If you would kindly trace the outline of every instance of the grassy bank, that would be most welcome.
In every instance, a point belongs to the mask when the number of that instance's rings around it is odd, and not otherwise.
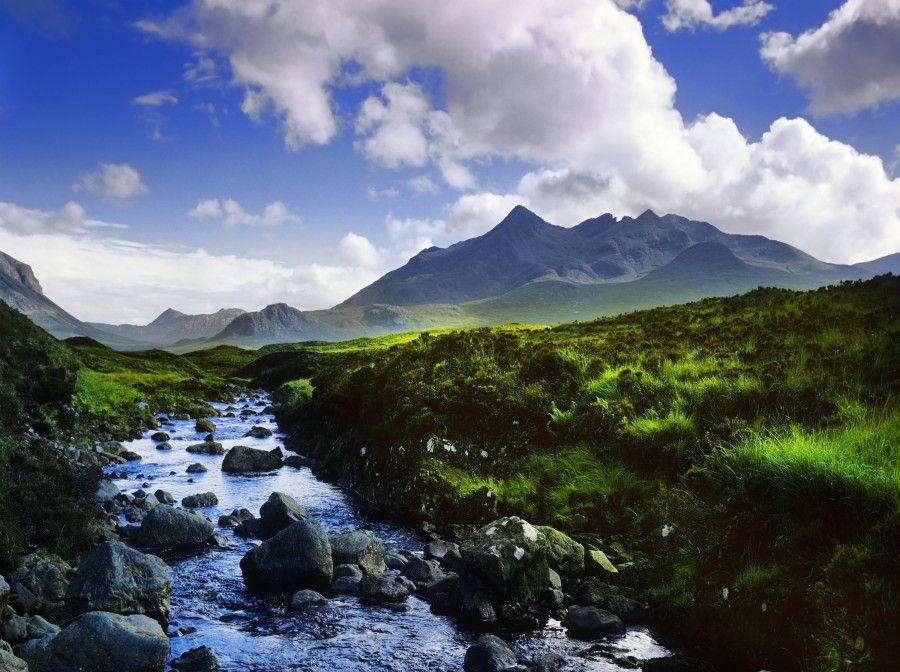
[[[900,424],[900,278],[881,278],[807,293],[765,289],[734,298],[708,300],[549,329],[504,328],[417,335],[392,344],[376,339],[351,346],[310,345],[264,356],[251,365],[269,385],[285,383],[278,412],[307,450],[323,459],[323,469],[393,515],[434,516],[445,522],[474,522],[511,512],[610,544],[619,540],[635,563],[622,577],[644,588],[655,601],[660,624],[740,669],[880,669],[897,654],[892,628],[898,614],[898,435]]]

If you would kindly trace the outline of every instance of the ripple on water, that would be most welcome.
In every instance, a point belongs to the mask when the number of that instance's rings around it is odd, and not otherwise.
[[[181,627],[194,626],[196,632],[172,639],[172,659],[189,649],[204,644],[213,649],[226,671],[360,671],[381,670],[404,672],[461,669],[466,648],[477,638],[477,634],[457,628],[450,619],[432,614],[427,604],[413,596],[404,611],[362,604],[353,596],[340,596],[318,611],[293,613],[286,610],[289,597],[258,596],[245,591],[238,562],[254,543],[221,529],[232,546],[169,559],[173,574],[172,612],[169,618]],[[392,549],[422,550],[422,542],[410,527],[368,521],[358,514],[342,490],[316,479],[309,469],[285,467],[271,474],[253,476],[224,474],[221,470],[222,457],[187,453],[186,446],[203,440],[206,434],[194,431],[194,421],[174,421],[162,428],[171,435],[172,451],[158,451],[148,434],[126,445],[143,459],[114,468],[129,474],[129,480],[116,481],[122,490],[134,490],[147,480],[151,492],[159,488],[170,492],[179,503],[183,497],[201,492],[214,491],[220,503],[199,510],[213,521],[237,508],[248,508],[256,514],[273,490],[290,494],[328,530],[366,528]],[[616,657],[633,656],[640,660],[668,654],[645,629],[630,629],[624,637],[593,644],[569,639],[559,624],[552,621],[543,631],[511,637],[516,653],[530,659],[542,653],[557,652],[571,660],[565,670],[595,672],[626,669],[613,662]],[[239,416],[246,403],[259,414],[269,403],[267,396],[258,400],[211,404],[222,413],[230,404],[237,407],[235,418],[216,417],[216,438],[227,450],[236,444],[269,450],[282,444],[283,437],[270,414]],[[243,437],[254,424],[269,428],[274,434],[266,438]],[[186,467],[197,461],[209,470],[200,474],[186,474]]]

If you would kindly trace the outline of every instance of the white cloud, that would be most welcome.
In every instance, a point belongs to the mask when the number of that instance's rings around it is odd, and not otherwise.
[[[297,223],[301,221],[300,217],[288,209],[282,201],[275,201],[267,205],[259,214],[249,213],[235,199],[208,199],[200,201],[187,215],[191,218],[199,221],[212,219],[218,220],[227,228],[233,228],[240,225],[260,227],[269,227],[282,225],[286,223]]]
[[[160,107],[166,105],[172,105],[177,104],[178,100],[177,96],[170,90],[161,90],[138,96],[132,99],[133,104],[146,107]]]
[[[384,269],[344,262],[295,266],[235,255],[216,255],[201,249],[187,249],[150,245],[92,233],[91,224],[78,204],[69,204],[58,213],[45,213],[9,203],[0,203],[0,250],[32,266],[48,297],[81,319],[93,321],[147,323],[167,307],[175,307],[187,313],[208,313],[230,305],[253,311],[275,302],[284,302],[302,309],[326,308],[340,302],[377,278]]]
[[[810,93],[810,109],[814,114],[851,113],[900,99],[900,0],[849,0],[831,13],[823,25],[796,37],[784,32],[765,33],[761,37],[760,55],[777,72],[788,75]]]
[[[750,26],[758,24],[766,15],[774,9],[773,5],[761,0],[744,0],[743,4],[721,11],[717,15],[713,10],[710,0],[667,0],[667,13],[662,17],[662,21],[667,30],[674,32],[684,29],[692,30],[699,26],[710,27],[719,30],[723,30],[736,26]]]
[[[369,199],[375,201],[383,199],[392,199],[400,196],[400,192],[398,189],[391,187],[380,189],[370,185],[366,190],[366,193]]]
[[[609,0],[520,1],[513,12],[500,0],[425,1],[412,5],[380,0],[361,3],[348,0],[195,0],[162,23],[144,27],[155,34],[188,42],[201,51],[228,60],[231,84],[244,88],[243,113],[260,121],[274,113],[289,148],[331,142],[342,127],[338,120],[354,120],[360,151],[376,164],[433,171],[452,187],[473,191],[477,181],[472,168],[493,161],[525,166],[520,183],[507,193],[496,187],[462,195],[434,219],[389,219],[397,245],[410,250],[427,241],[447,242],[494,225],[516,201],[530,204],[554,223],[568,225],[604,210],[634,215],[647,208],[690,215],[733,230],[761,231],[790,242],[806,242],[809,251],[844,261],[894,252],[900,221],[897,194],[900,182],[890,177],[880,161],[822,136],[802,120],[777,120],[759,140],[743,137],[732,120],[714,114],[686,123],[675,106],[675,81],[654,57],[637,18]],[[769,10],[767,3],[749,2],[715,13],[704,3],[670,3],[670,9],[682,9],[679,26],[706,24],[715,27],[754,22]],[[367,84],[379,91],[354,110],[337,109],[334,91]],[[440,88],[434,91],[416,78],[420,72],[438,71]]]
[[[414,194],[419,195],[424,195],[426,194],[433,195],[438,193],[439,189],[430,176],[422,174],[408,180],[407,184]]]
[[[370,268],[379,266],[382,260],[382,256],[372,243],[366,237],[349,231],[339,242],[339,252],[342,259],[346,262],[355,266],[361,266]]]
[[[134,168],[127,164],[116,164],[100,163],[97,170],[83,175],[72,187],[77,191],[83,190],[90,193],[94,193],[115,201],[125,201],[133,197],[146,194],[149,190],[142,180],[140,173]]]
[[[186,82],[196,87],[216,87],[222,84],[219,72],[219,68],[215,61],[209,55],[202,52],[198,52],[193,55],[196,60],[183,64],[183,77]]]

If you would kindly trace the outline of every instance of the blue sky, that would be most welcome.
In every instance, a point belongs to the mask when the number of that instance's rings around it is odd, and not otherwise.
[[[688,0],[525,2],[510,16],[505,2],[460,2],[454,15],[432,3],[206,0],[140,3],[93,0],[77,3],[0,1],[0,248],[33,266],[50,296],[83,319],[136,322],[150,319],[167,306],[199,312],[232,304],[253,310],[279,300],[305,308],[328,307],[429,244],[443,245],[490,229],[514,203],[523,202],[553,223],[568,226],[605,211],[631,216],[648,207],[711,221],[725,230],[778,237],[830,261],[857,261],[900,250],[900,181],[893,176],[900,141],[899,2],[895,0],[747,0]]]

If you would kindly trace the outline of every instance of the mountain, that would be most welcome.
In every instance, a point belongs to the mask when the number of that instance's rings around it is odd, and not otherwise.
[[[236,318],[247,312],[237,308],[222,309],[212,314],[189,315],[173,309],[169,308],[147,325],[136,325],[124,324],[116,325],[97,323],[89,323],[94,327],[109,333],[157,346],[166,346],[179,341],[196,341],[211,337],[220,332]]]
[[[445,249],[432,247],[421,252],[402,267],[387,274],[348,299],[337,307],[385,304],[408,306],[435,303],[458,303],[497,296],[532,283],[551,281],[587,284],[633,281],[673,261],[681,252],[698,243],[719,243],[731,250],[738,259],[753,265],[788,273],[799,278],[812,278],[814,282],[824,284],[848,277],[866,276],[865,270],[828,264],[784,243],[760,236],[727,234],[708,223],[693,221],[677,215],[659,216],[649,210],[638,217],[617,219],[609,214],[587,220],[572,228],[553,226],[522,206],[517,206],[492,230],[481,236],[454,244]]]
[[[871,272],[878,275],[889,273],[896,275],[900,275],[900,252],[894,254],[888,255],[871,261],[855,264],[855,268],[860,268]]]
[[[129,339],[106,333],[89,324],[83,323],[46,297],[38,280],[29,266],[0,251],[0,300],[19,312],[25,314],[33,322],[55,337],[61,339],[76,336],[86,336],[123,349],[138,347],[137,343]]]

